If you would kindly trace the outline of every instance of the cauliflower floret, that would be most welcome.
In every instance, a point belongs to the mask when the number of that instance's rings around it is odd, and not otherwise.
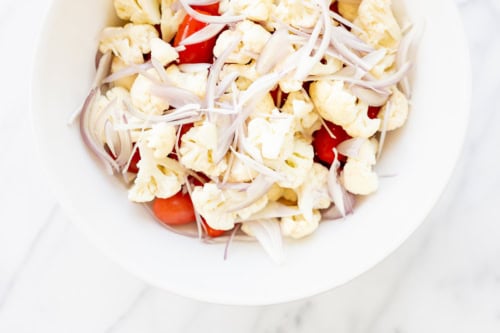
[[[314,106],[310,99],[302,92],[291,92],[288,96],[286,101],[281,110],[285,113],[292,114],[294,117],[294,126],[295,132],[300,132],[306,136],[311,137],[313,133],[321,127],[321,122],[318,113],[314,111]]]
[[[232,13],[239,15],[243,15],[247,18],[254,21],[267,21],[272,10],[273,4],[273,0],[222,0],[220,3],[220,12],[224,13],[228,11],[232,11]]]
[[[155,151],[148,147],[147,141],[140,141],[137,143],[141,155],[141,159],[138,163],[139,171],[132,187],[128,193],[129,200],[136,202],[147,202],[152,201],[155,197],[162,198],[168,198],[180,191],[184,181],[185,173],[182,167],[174,160],[166,157],[160,158],[155,158]]]
[[[310,75],[331,75],[343,68],[343,62],[338,59],[328,55],[324,55],[326,56],[322,59],[324,63],[321,62],[316,64],[315,65],[312,70],[311,69]]]
[[[155,25],[160,23],[160,0],[114,0],[114,4],[116,12],[119,18],[127,21],[128,20],[134,23]]]
[[[103,53],[110,51],[112,51],[114,55],[119,57],[127,64],[139,64],[144,62],[143,54],[149,53],[151,51],[150,46],[150,40],[158,36],[158,32],[153,26],[146,24],[125,24],[125,27],[107,27],[102,31],[99,49]]]
[[[151,41],[151,57],[156,59],[164,66],[165,66],[174,61],[178,59],[179,55],[177,51],[168,43],[159,38],[153,38]]]
[[[145,136],[145,140],[147,143],[148,148],[153,149],[153,156],[158,159],[166,157],[173,151],[177,137],[177,132],[175,127],[164,123],[158,123],[153,125],[151,130],[147,131]]]
[[[298,198],[298,206],[305,219],[309,221],[313,220],[314,209],[324,209],[330,207],[331,201],[328,191],[327,183],[329,170],[320,164],[314,163],[312,168],[309,173],[307,181],[302,184],[296,191]]]
[[[221,80],[235,72],[240,75],[236,81],[237,87],[240,90],[246,90],[253,82],[259,78],[259,75],[256,70],[256,63],[257,62],[253,61],[248,64],[228,64],[224,66],[221,72],[220,77]]]
[[[211,177],[216,177],[222,174],[227,168],[227,162],[225,158],[216,164],[213,157],[217,148],[218,137],[216,125],[210,122],[203,122],[200,126],[196,126],[190,129],[187,133],[182,136],[180,151],[180,162],[185,166],[195,171],[202,172]]]
[[[278,113],[273,115],[268,119],[262,118],[256,118],[250,121],[248,125],[248,138],[249,144],[260,152],[261,156],[265,159],[273,159],[284,158],[290,154],[290,149],[293,145],[293,116],[282,114]]]
[[[381,123],[380,119],[371,119],[368,115],[368,105],[362,102],[359,103],[358,113],[356,116],[355,120],[351,123],[343,126],[344,130],[352,137],[357,137],[368,138],[372,136],[377,132],[379,128]]]
[[[162,37],[166,42],[170,42],[174,37],[178,30],[178,29],[186,14],[184,10],[174,10],[173,5],[177,0],[161,0],[161,29]]]
[[[267,42],[272,35],[260,25],[248,20],[245,20],[236,24],[235,30],[227,30],[221,33],[221,34],[218,38],[213,52],[216,57],[219,57],[230,45],[235,39],[241,37],[241,41],[234,51],[229,55],[226,61],[228,63],[247,64],[253,58],[259,55]]]
[[[360,5],[358,11],[358,18],[353,22],[365,32],[361,33],[354,31],[361,38],[368,43],[375,47],[384,47],[394,49],[396,49],[402,36],[401,30],[395,18],[391,8],[392,0],[363,0]]]
[[[166,74],[171,82],[176,86],[190,91],[202,98],[205,96],[207,83],[208,79],[208,69],[205,69],[198,72],[184,72],[180,71],[178,66],[174,65],[170,65],[166,70]]]
[[[312,167],[314,155],[313,147],[303,138],[299,137],[295,137],[293,144],[288,145],[292,150],[291,154],[284,159],[268,160],[264,161],[266,165],[284,175],[284,179],[277,182],[280,187],[294,189],[302,185],[307,178]]]
[[[321,220],[321,216],[320,211],[314,210],[311,218],[306,218],[302,215],[298,215],[290,217],[285,217],[281,219],[280,225],[283,236],[292,238],[296,239],[300,239],[305,237],[313,233],[318,227]]]
[[[246,208],[233,212],[228,212],[228,207],[243,202],[246,198],[246,193],[232,190],[220,190],[215,183],[208,183],[201,187],[195,187],[191,197],[195,208],[203,217],[208,225],[213,228],[219,230],[231,230],[236,222],[246,219],[266,207],[268,203],[268,198],[266,194]]]
[[[361,2],[361,0],[360,0],[356,3],[355,1],[351,0],[337,0],[339,13],[345,18],[352,22],[353,21],[354,21],[358,14],[358,9]]]
[[[235,158],[230,171],[228,179],[229,182],[239,183],[240,182],[248,182],[254,180],[258,176],[258,172],[251,168],[239,159]]]
[[[134,82],[137,77],[137,73],[136,74],[125,77],[124,77],[114,81],[114,86],[119,87],[121,87],[125,89],[130,90]],[[115,73],[129,66],[119,57],[113,57],[112,63],[111,66],[111,73]]]
[[[402,127],[406,121],[409,111],[409,103],[405,95],[395,87],[393,87],[391,97],[389,98],[390,106],[387,123],[386,131],[391,131],[396,129]],[[381,119],[380,130],[383,130],[384,122],[384,117],[386,113],[387,108],[387,104],[384,105],[379,113],[379,119]]]
[[[343,126],[352,123],[356,118],[359,112],[357,97],[353,95],[346,89],[343,81],[320,80],[312,83],[310,87],[310,95],[320,115],[325,119],[338,125]]]
[[[318,21],[320,14],[319,7],[315,5],[314,1],[308,0],[280,0],[276,7],[275,6],[274,14],[279,20],[283,22],[291,25],[295,27],[308,28],[313,28]]]
[[[275,106],[274,101],[270,93],[268,93],[263,96],[260,102],[256,105],[255,105],[254,109],[249,118],[251,120],[260,117],[264,117],[272,114],[277,110]]]
[[[349,157],[341,174],[340,179],[347,191],[348,191],[354,194],[363,195],[367,195],[376,191],[378,187],[378,178],[376,173],[372,170],[372,166],[376,163],[376,153],[378,144],[375,138],[371,140],[367,140],[362,146],[357,157]]]
[[[133,105],[140,111],[147,114],[160,115],[164,112],[162,111],[169,109],[169,103],[163,99],[153,95],[151,91],[152,86],[154,83],[150,80],[144,76],[139,74],[133,84],[130,91],[131,99]],[[148,70],[148,74],[158,79],[159,80],[158,74],[155,69]]]
[[[395,71],[395,59],[396,57],[394,53],[390,53],[392,54],[386,54],[383,59],[372,68],[370,72],[373,76],[379,79],[381,79]]]

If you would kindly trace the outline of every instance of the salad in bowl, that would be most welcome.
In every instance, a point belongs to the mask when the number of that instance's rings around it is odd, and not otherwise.
[[[82,108],[72,118],[78,120],[83,140],[109,173],[122,177],[131,202],[145,204],[159,221],[175,232],[209,241],[256,238],[275,260],[281,260],[281,237],[300,239],[316,231],[321,221],[338,219],[352,213],[356,196],[368,196],[379,187],[378,175],[373,169],[381,155],[387,133],[403,126],[409,114],[410,89],[407,77],[411,64],[408,58],[412,37],[410,24],[399,24],[393,13],[391,0],[312,0],[306,1],[284,0],[222,0],[113,0],[114,10],[122,23],[104,28],[100,36],[94,84]]]

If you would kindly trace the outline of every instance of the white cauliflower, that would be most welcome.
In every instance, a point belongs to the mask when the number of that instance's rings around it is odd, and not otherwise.
[[[177,51],[168,43],[159,38],[153,38],[151,41],[151,57],[158,60],[161,64],[161,65],[165,66],[174,61],[178,59],[179,55]]]
[[[300,132],[306,136],[311,137],[313,133],[321,127],[321,122],[318,113],[314,111],[314,106],[310,99],[303,92],[299,91],[300,92],[293,92],[289,94],[285,103],[281,109],[282,112],[290,114],[294,116],[294,128],[295,132]]]
[[[376,64],[371,70],[370,73],[376,78],[381,79],[395,71],[395,59],[396,57],[394,53],[389,53],[391,54],[386,54],[383,59]]]
[[[366,140],[362,146],[357,157],[349,157],[341,174],[340,179],[347,191],[359,195],[367,195],[376,191],[378,187],[378,178],[376,173],[371,169],[376,162],[376,153],[378,144],[375,138],[371,140]]]
[[[252,120],[248,123],[248,142],[254,149],[258,150],[261,156],[265,159],[281,159],[289,155],[293,144],[293,117],[285,114],[281,114],[278,112],[271,116],[267,119],[259,117]]]
[[[133,185],[128,193],[129,200],[136,202],[148,202],[154,200],[155,197],[162,198],[168,198],[179,192],[184,182],[185,172],[178,162],[172,159],[166,157],[160,158],[155,158],[155,150],[148,147],[147,141],[139,141],[137,144],[141,155],[141,159],[138,163],[139,171]]]
[[[173,39],[176,34],[181,23],[186,15],[185,11],[181,10],[174,10],[173,7],[174,3],[178,0],[161,0],[161,29],[162,37],[164,41],[169,42]]]
[[[359,105],[358,112],[354,121],[349,124],[343,126],[343,129],[352,137],[356,137],[369,138],[375,134],[378,130],[381,123],[380,119],[371,119],[368,115],[368,105],[360,101]]]
[[[343,68],[343,62],[338,59],[328,55],[325,55],[322,62],[317,63],[312,69],[310,73],[310,75],[319,75],[317,76],[326,75],[331,75]]]
[[[338,8],[339,13],[345,18],[352,22],[353,21],[354,21],[358,14],[358,9],[361,2],[361,0],[357,1],[353,0],[337,0]]]
[[[284,179],[277,182],[280,187],[294,189],[302,185],[307,178],[313,165],[314,152],[312,146],[303,138],[299,137],[295,137],[293,144],[290,145],[292,151],[291,154],[284,159],[268,160],[264,161],[266,165],[284,175]]]
[[[408,116],[409,112],[409,104],[408,100],[404,94],[395,87],[392,87],[392,94],[389,99],[390,106],[388,115],[387,126],[386,130],[390,131],[394,130],[403,126]],[[387,102],[382,108],[379,113],[379,119],[381,119],[380,130],[383,130],[384,118],[387,112]]]
[[[311,218],[306,218],[302,215],[298,215],[289,217],[285,217],[281,219],[280,225],[283,236],[292,238],[296,239],[300,239],[305,237],[313,233],[318,227],[321,220],[321,215],[318,210],[314,210]]]
[[[130,91],[131,99],[133,105],[140,111],[146,114],[161,115],[165,110],[169,109],[169,103],[163,99],[156,96],[152,94],[151,89],[154,83],[150,80],[144,76],[139,74],[133,84]],[[158,79],[159,80],[158,74],[155,69],[148,70],[148,74]]]
[[[247,18],[254,21],[267,21],[269,17],[273,7],[273,0],[222,0],[220,3],[220,12],[223,13],[230,11],[237,15],[243,15]]]
[[[396,49],[402,36],[402,33],[398,23],[396,20],[392,11],[392,0],[363,0],[360,5],[358,11],[358,16],[354,22],[359,27],[365,32],[361,33],[354,31],[362,39],[374,47],[384,47],[394,49]]]
[[[102,31],[99,49],[103,54],[111,50],[115,56],[119,57],[127,64],[139,64],[144,62],[143,54],[147,54],[151,51],[150,46],[151,39],[158,37],[158,32],[153,26],[146,24],[134,24],[130,23],[122,27],[107,27]]]
[[[114,0],[114,6],[118,17],[124,20],[129,21],[140,24],[149,24],[154,25],[160,23],[160,0]]]
[[[314,27],[319,19],[320,14],[320,10],[314,1],[308,0],[279,0],[275,8],[274,13],[278,20],[283,22],[299,28],[310,28]]]
[[[246,182],[250,182],[258,176],[258,172],[251,168],[244,162],[237,158],[235,158],[231,168],[228,179],[229,182],[240,183]]]
[[[263,96],[259,103],[256,104],[253,111],[250,115],[249,120],[261,117],[265,117],[270,115],[274,112],[276,112],[276,109],[273,98],[270,93],[268,93]]]
[[[347,89],[346,89],[343,81],[320,80],[312,83],[309,90],[311,98],[319,113],[323,118],[338,125],[343,126],[352,123],[356,118],[359,112],[359,108],[357,98]]]
[[[160,159],[166,157],[173,151],[177,137],[177,131],[175,127],[162,122],[152,125],[151,130],[145,132],[144,139],[147,143],[147,147],[152,149],[154,158]]]
[[[134,75],[127,76],[114,81],[114,86],[119,87],[121,87],[125,89],[130,90],[138,74],[134,74]],[[113,57],[113,58],[111,66],[111,73],[115,73],[129,66],[119,57]]]
[[[205,96],[208,77],[208,69],[205,69],[198,72],[182,72],[177,65],[170,65],[166,70],[166,74],[169,80],[176,86],[192,92],[198,96],[202,98]]]
[[[223,158],[218,164],[213,158],[217,148],[218,138],[217,128],[215,124],[205,121],[200,126],[195,126],[182,136],[180,151],[180,160],[183,165],[195,171],[202,172],[211,177],[217,177],[227,170],[227,158]]]
[[[331,203],[331,201],[327,186],[329,170],[320,164],[314,163],[312,168],[309,173],[307,180],[298,188],[295,191],[298,197],[298,206],[305,219],[309,221],[313,220],[314,209],[325,209],[329,207]]]
[[[247,207],[233,212],[229,212],[231,206],[236,205],[246,199],[246,192],[230,190],[220,190],[215,183],[207,183],[202,187],[195,187],[191,197],[195,208],[205,220],[209,226],[217,230],[231,230],[236,222],[246,219],[266,207],[268,200],[267,194],[263,196]]]
[[[226,64],[223,68],[220,75],[221,80],[235,72],[240,75],[236,81],[237,88],[240,90],[246,90],[253,82],[259,78],[259,75],[256,70],[256,63],[257,62],[253,61],[248,64]]]
[[[226,61],[228,63],[246,64],[258,56],[271,36],[271,34],[260,25],[248,20],[244,20],[236,24],[235,30],[227,30],[221,33],[217,40],[216,44],[213,51],[215,56],[218,57],[226,50],[235,39],[241,37],[241,41],[234,51],[229,55]]]
[[[325,119],[343,127],[344,130],[352,137],[361,137],[368,138],[374,135],[377,131],[380,125],[380,119],[370,119],[368,116],[368,105],[355,96],[345,87],[344,82],[340,81],[321,80],[311,83],[310,90],[311,97],[320,115]]]

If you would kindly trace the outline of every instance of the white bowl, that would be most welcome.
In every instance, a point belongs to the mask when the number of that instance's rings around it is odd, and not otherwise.
[[[425,31],[416,56],[413,77],[414,95],[411,115],[405,128],[391,135],[382,160],[377,168],[381,173],[398,175],[381,179],[379,191],[359,204],[354,215],[341,222],[324,222],[314,235],[304,240],[286,244],[287,259],[283,265],[275,265],[256,243],[233,243],[228,261],[223,260],[223,245],[209,245],[173,234],[155,222],[143,208],[128,201],[125,188],[115,179],[106,175],[84,147],[77,128],[67,125],[68,117],[84,100],[94,74],[94,61],[99,33],[112,15],[112,0],[97,0],[77,1],[54,0],[40,37],[34,73],[32,103],[37,142],[41,158],[63,208],[79,228],[107,255],[127,269],[155,286],[199,300],[218,303],[246,305],[272,304],[294,300],[320,293],[345,283],[371,268],[393,251],[418,227],[439,197],[452,172],[462,146],[469,109],[470,82],[468,53],[458,12],[451,1],[422,0],[397,2],[399,8],[404,2],[411,21],[425,21]]]

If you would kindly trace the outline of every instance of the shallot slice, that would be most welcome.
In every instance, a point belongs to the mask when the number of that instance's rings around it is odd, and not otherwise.
[[[261,245],[266,252],[271,258],[274,261],[279,264],[283,262],[284,258],[283,243],[280,225],[277,220],[267,219],[257,221],[245,222],[245,226]]]
[[[181,41],[180,45],[186,46],[189,45],[200,43],[210,39],[215,36],[219,34],[226,26],[226,24],[216,24],[212,23],[203,28]]]
[[[245,19],[245,17],[240,15],[241,16],[236,16],[228,15],[224,14],[220,16],[213,16],[200,13],[195,10],[190,6],[189,1],[183,0],[178,0],[178,2],[183,8],[187,13],[188,15],[192,17],[198,21],[206,23],[225,24],[233,23],[241,21]]]
[[[363,145],[367,140],[368,139],[357,137],[359,138],[355,138],[349,139],[341,143],[337,146],[338,153],[339,153],[345,156],[353,158],[358,158],[361,148]]]
[[[286,29],[277,29],[272,35],[267,42],[257,60],[256,69],[259,74],[264,74],[269,72],[280,62],[286,57],[289,51],[290,47],[290,43],[289,34]]]

